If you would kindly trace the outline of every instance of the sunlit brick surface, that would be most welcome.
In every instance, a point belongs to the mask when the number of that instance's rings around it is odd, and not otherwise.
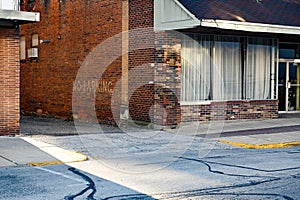
[[[13,28],[12,29],[0,28],[0,47],[1,45],[0,54],[0,135],[11,135],[19,133],[19,68],[19,38],[18,31]]]

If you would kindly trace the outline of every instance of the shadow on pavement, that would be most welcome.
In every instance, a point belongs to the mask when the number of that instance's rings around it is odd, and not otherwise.
[[[58,199],[71,200],[76,199],[99,200],[114,200],[125,199],[148,200],[154,200],[154,198],[110,181],[97,177],[87,173],[65,165],[50,165],[52,166],[34,167],[24,167],[0,168],[0,186],[1,184],[0,193],[0,199],[6,200],[8,199],[12,200],[23,199]]]
[[[76,128],[73,121],[67,121],[62,119],[50,118],[43,117],[25,116],[21,116],[21,122],[20,120],[21,128],[21,134],[26,135],[38,135],[67,136],[78,135]],[[114,126],[104,125],[101,124],[101,129],[105,132],[109,133],[114,132],[122,132],[119,128]],[[85,126],[86,130],[91,132],[87,132],[87,134],[96,130],[99,126],[98,124],[94,124],[82,123],[82,126]],[[79,134],[83,134],[85,133],[81,133]]]

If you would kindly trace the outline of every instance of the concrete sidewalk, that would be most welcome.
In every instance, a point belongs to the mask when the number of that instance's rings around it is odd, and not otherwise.
[[[187,137],[192,136],[192,137],[207,138],[211,140],[217,140],[222,143],[229,145],[245,148],[278,148],[296,146],[300,146],[300,121],[297,115],[297,117],[262,120],[253,120],[214,122],[198,123],[193,125],[189,124],[182,125],[179,129],[175,129],[160,131],[160,133],[166,132],[183,135]],[[23,117],[21,121],[21,136],[13,137],[0,137],[0,167],[31,165],[35,166],[40,165],[54,164],[76,162],[87,160],[85,155],[64,149],[50,144],[45,140],[39,141],[36,137],[34,140],[31,136],[37,136],[42,137],[47,134],[50,137],[79,137],[73,122],[56,119],[46,118]],[[101,125],[101,130],[105,133],[127,133],[131,131],[136,135],[139,131],[144,134],[155,135],[155,131],[144,127],[135,127],[124,130],[114,127]],[[93,126],[87,125],[81,128],[87,131],[83,134],[95,133],[99,129],[98,125]]]
[[[246,148],[279,148],[296,146],[300,146],[300,118],[296,117],[290,118],[283,118],[263,120],[241,121],[234,121],[224,122],[222,133],[220,135],[219,141],[223,143],[235,146]]]
[[[57,164],[77,162],[88,160],[86,156],[76,152],[66,150],[47,143],[37,141],[30,138],[16,137],[0,137],[0,167],[24,166],[28,165],[33,166],[40,166],[53,164]],[[51,152],[51,155],[47,154]]]
[[[191,126],[191,124],[187,124],[182,128],[183,132],[193,132],[196,136],[201,137],[209,137],[213,139],[217,139],[218,141],[229,145],[241,147],[246,148],[280,148],[296,146],[300,146],[300,120],[299,115],[293,115],[292,117],[288,117],[275,119],[251,120],[229,121],[220,122],[202,123],[196,123],[196,126]],[[198,132],[193,131],[197,125],[198,127]]]

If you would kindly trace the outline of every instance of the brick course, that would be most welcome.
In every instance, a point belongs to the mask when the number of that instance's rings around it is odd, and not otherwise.
[[[201,105],[181,105],[181,122],[202,121],[229,120],[254,119],[259,119],[278,118],[278,100],[252,100],[254,101],[248,100],[240,100],[238,101],[223,101],[221,102],[215,101],[208,103],[204,103]]]
[[[0,47],[1,45],[0,54],[0,109],[0,135],[13,135],[19,133],[19,120],[20,116],[19,111],[19,85],[20,79],[19,74],[20,70],[19,59],[19,31],[14,28],[0,28]]]
[[[21,63],[21,109],[26,113],[36,113],[39,108],[44,115],[57,116],[68,119],[72,119],[72,100],[73,86],[78,70],[88,54],[102,42],[108,38],[121,32],[121,1],[115,0],[94,0],[90,1],[76,0],[55,0],[51,1],[38,1],[34,7],[34,11],[41,13],[41,23],[24,25],[21,28],[21,35],[26,37],[26,49],[31,48],[31,34],[38,34],[40,40],[50,40],[50,43],[42,43],[38,45],[39,55],[38,59],[31,59],[27,58],[26,61]],[[100,121],[112,121],[112,113],[110,108],[111,96],[111,92],[105,89],[98,90],[95,109]],[[105,80],[109,78],[111,82],[111,87],[113,87],[121,72],[121,63],[119,59],[110,66],[106,73],[102,78],[104,81],[99,80],[99,84],[102,88]],[[76,87],[86,91],[89,94],[89,83],[77,83]],[[76,113],[85,117],[92,114],[84,112],[82,113]],[[122,48],[120,46],[115,48]]]
[[[140,121],[144,121],[149,122],[153,120],[153,110],[154,100],[155,86],[153,85],[154,81],[154,69],[151,64],[155,63],[155,48],[154,50],[155,33],[146,28],[152,28],[154,21],[154,0],[129,0],[129,30],[140,29],[144,29],[147,31],[141,31],[137,34],[129,34],[129,49],[134,51],[130,52],[128,57],[129,73],[128,81],[129,93],[129,111],[131,119]],[[153,47],[153,48],[140,48],[144,46]],[[138,40],[134,37],[130,37],[133,35],[139,38]]]

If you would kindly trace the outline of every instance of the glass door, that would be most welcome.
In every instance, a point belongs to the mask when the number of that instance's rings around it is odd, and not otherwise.
[[[296,111],[300,111],[300,59],[280,59],[279,63],[278,76],[278,91],[279,107],[279,111],[291,112]]]
[[[300,64],[295,63],[294,64],[289,66],[289,78],[290,76],[289,85],[290,83],[289,91],[289,95],[288,110],[291,111],[300,111]]]

